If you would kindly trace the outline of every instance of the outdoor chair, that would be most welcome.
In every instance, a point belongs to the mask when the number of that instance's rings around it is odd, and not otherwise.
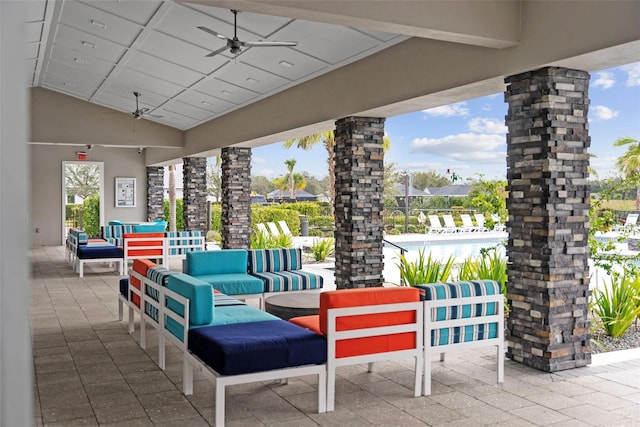
[[[634,232],[637,226],[638,220],[638,219],[640,215],[636,213],[631,213],[633,214],[628,214],[625,221],[623,225],[615,227],[614,231],[630,233]]]
[[[485,231],[486,229],[485,230],[481,230],[481,228],[473,224],[472,217],[468,214],[461,214],[460,216],[463,224],[461,228],[461,231],[466,232],[470,232]]]
[[[428,218],[429,218],[430,226],[428,230],[429,233],[442,233],[447,231],[442,225],[438,216],[436,215],[429,215]]]
[[[293,236],[287,224],[284,220],[280,220],[279,222],[278,220],[278,225],[283,234],[289,236],[289,237],[293,237]]]
[[[268,228],[271,233],[272,236],[278,236],[281,234],[279,230],[274,222],[268,222],[267,225]]]
[[[256,227],[259,233],[260,233],[264,236],[262,237],[269,237],[270,234],[268,230],[264,224],[262,223],[258,223],[257,222]]]
[[[476,213],[475,215],[474,213],[474,217],[478,228],[484,231],[488,231],[488,230],[485,226],[485,218],[484,214],[480,213]]]
[[[452,215],[448,214],[446,214],[442,216],[444,221],[444,226],[445,230],[448,230],[448,232],[457,232],[462,231],[464,230],[456,225]]]

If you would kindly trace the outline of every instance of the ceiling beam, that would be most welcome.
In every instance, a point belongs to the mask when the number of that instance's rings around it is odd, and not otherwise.
[[[385,1],[375,0],[344,1],[324,0],[177,0],[178,3],[197,3],[216,7],[233,9],[351,27],[374,31],[379,31],[494,48],[503,48],[513,46],[519,42],[520,30],[520,12],[521,2],[517,0],[489,0],[485,1],[463,0],[452,1],[446,0],[432,0],[426,1],[404,0]]]

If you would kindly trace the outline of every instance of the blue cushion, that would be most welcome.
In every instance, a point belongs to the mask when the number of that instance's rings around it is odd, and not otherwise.
[[[196,241],[201,242],[202,234],[200,231],[177,231],[175,232],[165,232],[165,237],[168,237],[169,255],[180,255],[185,254],[190,251],[202,251],[203,247],[177,248],[174,246],[182,246],[195,245]],[[192,239],[189,237],[197,237],[200,239]]]
[[[197,278],[210,284],[217,290],[228,295],[236,295],[259,294],[264,293],[264,284],[262,280],[258,278],[245,273],[231,273],[227,274],[213,274],[196,276]]]
[[[118,220],[112,220],[110,221],[109,221],[108,225],[124,225],[124,223],[122,221]]]
[[[196,278],[180,273],[175,273],[169,277],[166,287],[189,300],[189,325],[204,325],[210,323],[213,318],[213,290],[211,285]],[[170,309],[182,316],[184,315],[184,306],[171,298],[167,298],[166,306]]]
[[[264,284],[264,292],[272,292],[289,291],[315,289],[319,289],[323,287],[323,279],[320,275],[301,270],[294,271],[266,272],[251,274],[263,280]]]
[[[105,242],[90,242],[85,245],[79,246],[77,256],[81,259],[96,259],[119,258],[123,258],[123,252],[122,248],[116,246]]]
[[[283,271],[284,270],[290,271],[291,270],[298,270],[302,268],[302,252],[301,248],[282,248],[282,255],[284,267]]]
[[[119,289],[121,294],[125,297],[127,297],[127,294],[129,282],[128,278],[121,278],[119,282]]]
[[[222,250],[196,252],[190,252],[186,254],[185,273],[194,276],[235,273],[247,273],[247,251],[240,249],[224,249]]]
[[[164,232],[166,228],[166,223],[150,223],[146,224],[133,224],[133,233],[143,233],[160,232]]]
[[[243,323],[273,320],[277,320],[277,317],[256,308],[248,305],[241,301],[224,294],[218,293],[214,293],[214,307],[215,314],[211,323],[199,326],[193,326],[192,328],[239,323]],[[166,317],[166,329],[181,341],[184,341],[183,330],[180,324],[170,317]]]
[[[490,280],[472,281],[421,285],[415,286],[421,291],[421,300],[460,299],[460,305],[436,308],[436,314],[432,321],[438,321],[476,317],[497,314],[498,305],[494,303],[464,304],[464,298],[468,297],[501,294],[500,286],[497,282]],[[450,344],[485,339],[497,338],[497,321],[492,323],[469,325],[462,327],[442,328],[431,331],[431,346]]]
[[[314,364],[320,364],[326,362],[327,356],[327,346],[326,339],[322,336],[286,321],[277,320],[205,327],[189,330],[189,349],[203,361],[221,375],[233,375]]]

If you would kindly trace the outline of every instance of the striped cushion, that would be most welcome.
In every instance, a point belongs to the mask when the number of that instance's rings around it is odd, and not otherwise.
[[[300,270],[294,271],[286,271],[270,272],[252,273],[264,281],[264,292],[271,292],[290,291],[314,289],[319,289],[323,287],[323,279],[321,275]]]
[[[73,229],[70,229],[70,234],[74,236],[76,240],[78,245],[83,245],[87,244],[89,239],[87,235],[83,230],[75,228],[71,228]]]
[[[301,248],[280,248],[276,249],[266,249],[250,250],[248,254],[248,271],[251,273],[276,272],[294,270],[298,270],[302,268],[302,255]]]
[[[498,304],[492,303],[464,304],[463,298],[469,297],[500,294],[500,286],[497,282],[489,280],[420,285],[416,287],[421,291],[421,300],[432,300],[461,299],[460,305],[436,308],[431,314],[431,321],[436,322],[446,320],[470,318],[497,314]],[[471,325],[460,327],[443,328],[432,330],[431,335],[431,345],[435,346],[493,338],[497,338],[497,322]]]
[[[119,225],[115,225],[101,226],[101,237],[109,242],[118,246],[123,246],[124,242],[124,233],[133,233],[133,225],[128,225],[123,224]]]
[[[147,278],[162,286],[166,286],[169,276],[176,274],[164,267],[157,266],[155,267],[150,267],[147,271]],[[145,301],[145,313],[158,322],[158,311],[156,307]],[[159,301],[159,294],[157,290],[145,284],[145,294],[157,302]]]
[[[202,233],[199,231],[179,231],[177,232],[165,232],[165,237],[168,238],[169,251],[169,255],[181,255],[191,251],[200,251],[204,249],[199,245],[200,239],[189,239],[189,237],[202,237]],[[180,246],[182,247],[175,247]]]

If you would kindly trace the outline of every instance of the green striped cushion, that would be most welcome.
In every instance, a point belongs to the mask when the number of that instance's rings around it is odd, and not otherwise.
[[[470,318],[497,314],[498,303],[464,304],[464,298],[469,297],[500,294],[500,286],[497,282],[490,280],[479,280],[462,282],[430,284],[417,286],[421,293],[421,300],[461,299],[460,305],[445,307],[438,307],[431,316],[431,320],[436,322],[446,320]],[[460,327],[443,328],[432,330],[431,337],[431,346],[444,345],[493,338],[497,337],[497,322],[471,325]]]

